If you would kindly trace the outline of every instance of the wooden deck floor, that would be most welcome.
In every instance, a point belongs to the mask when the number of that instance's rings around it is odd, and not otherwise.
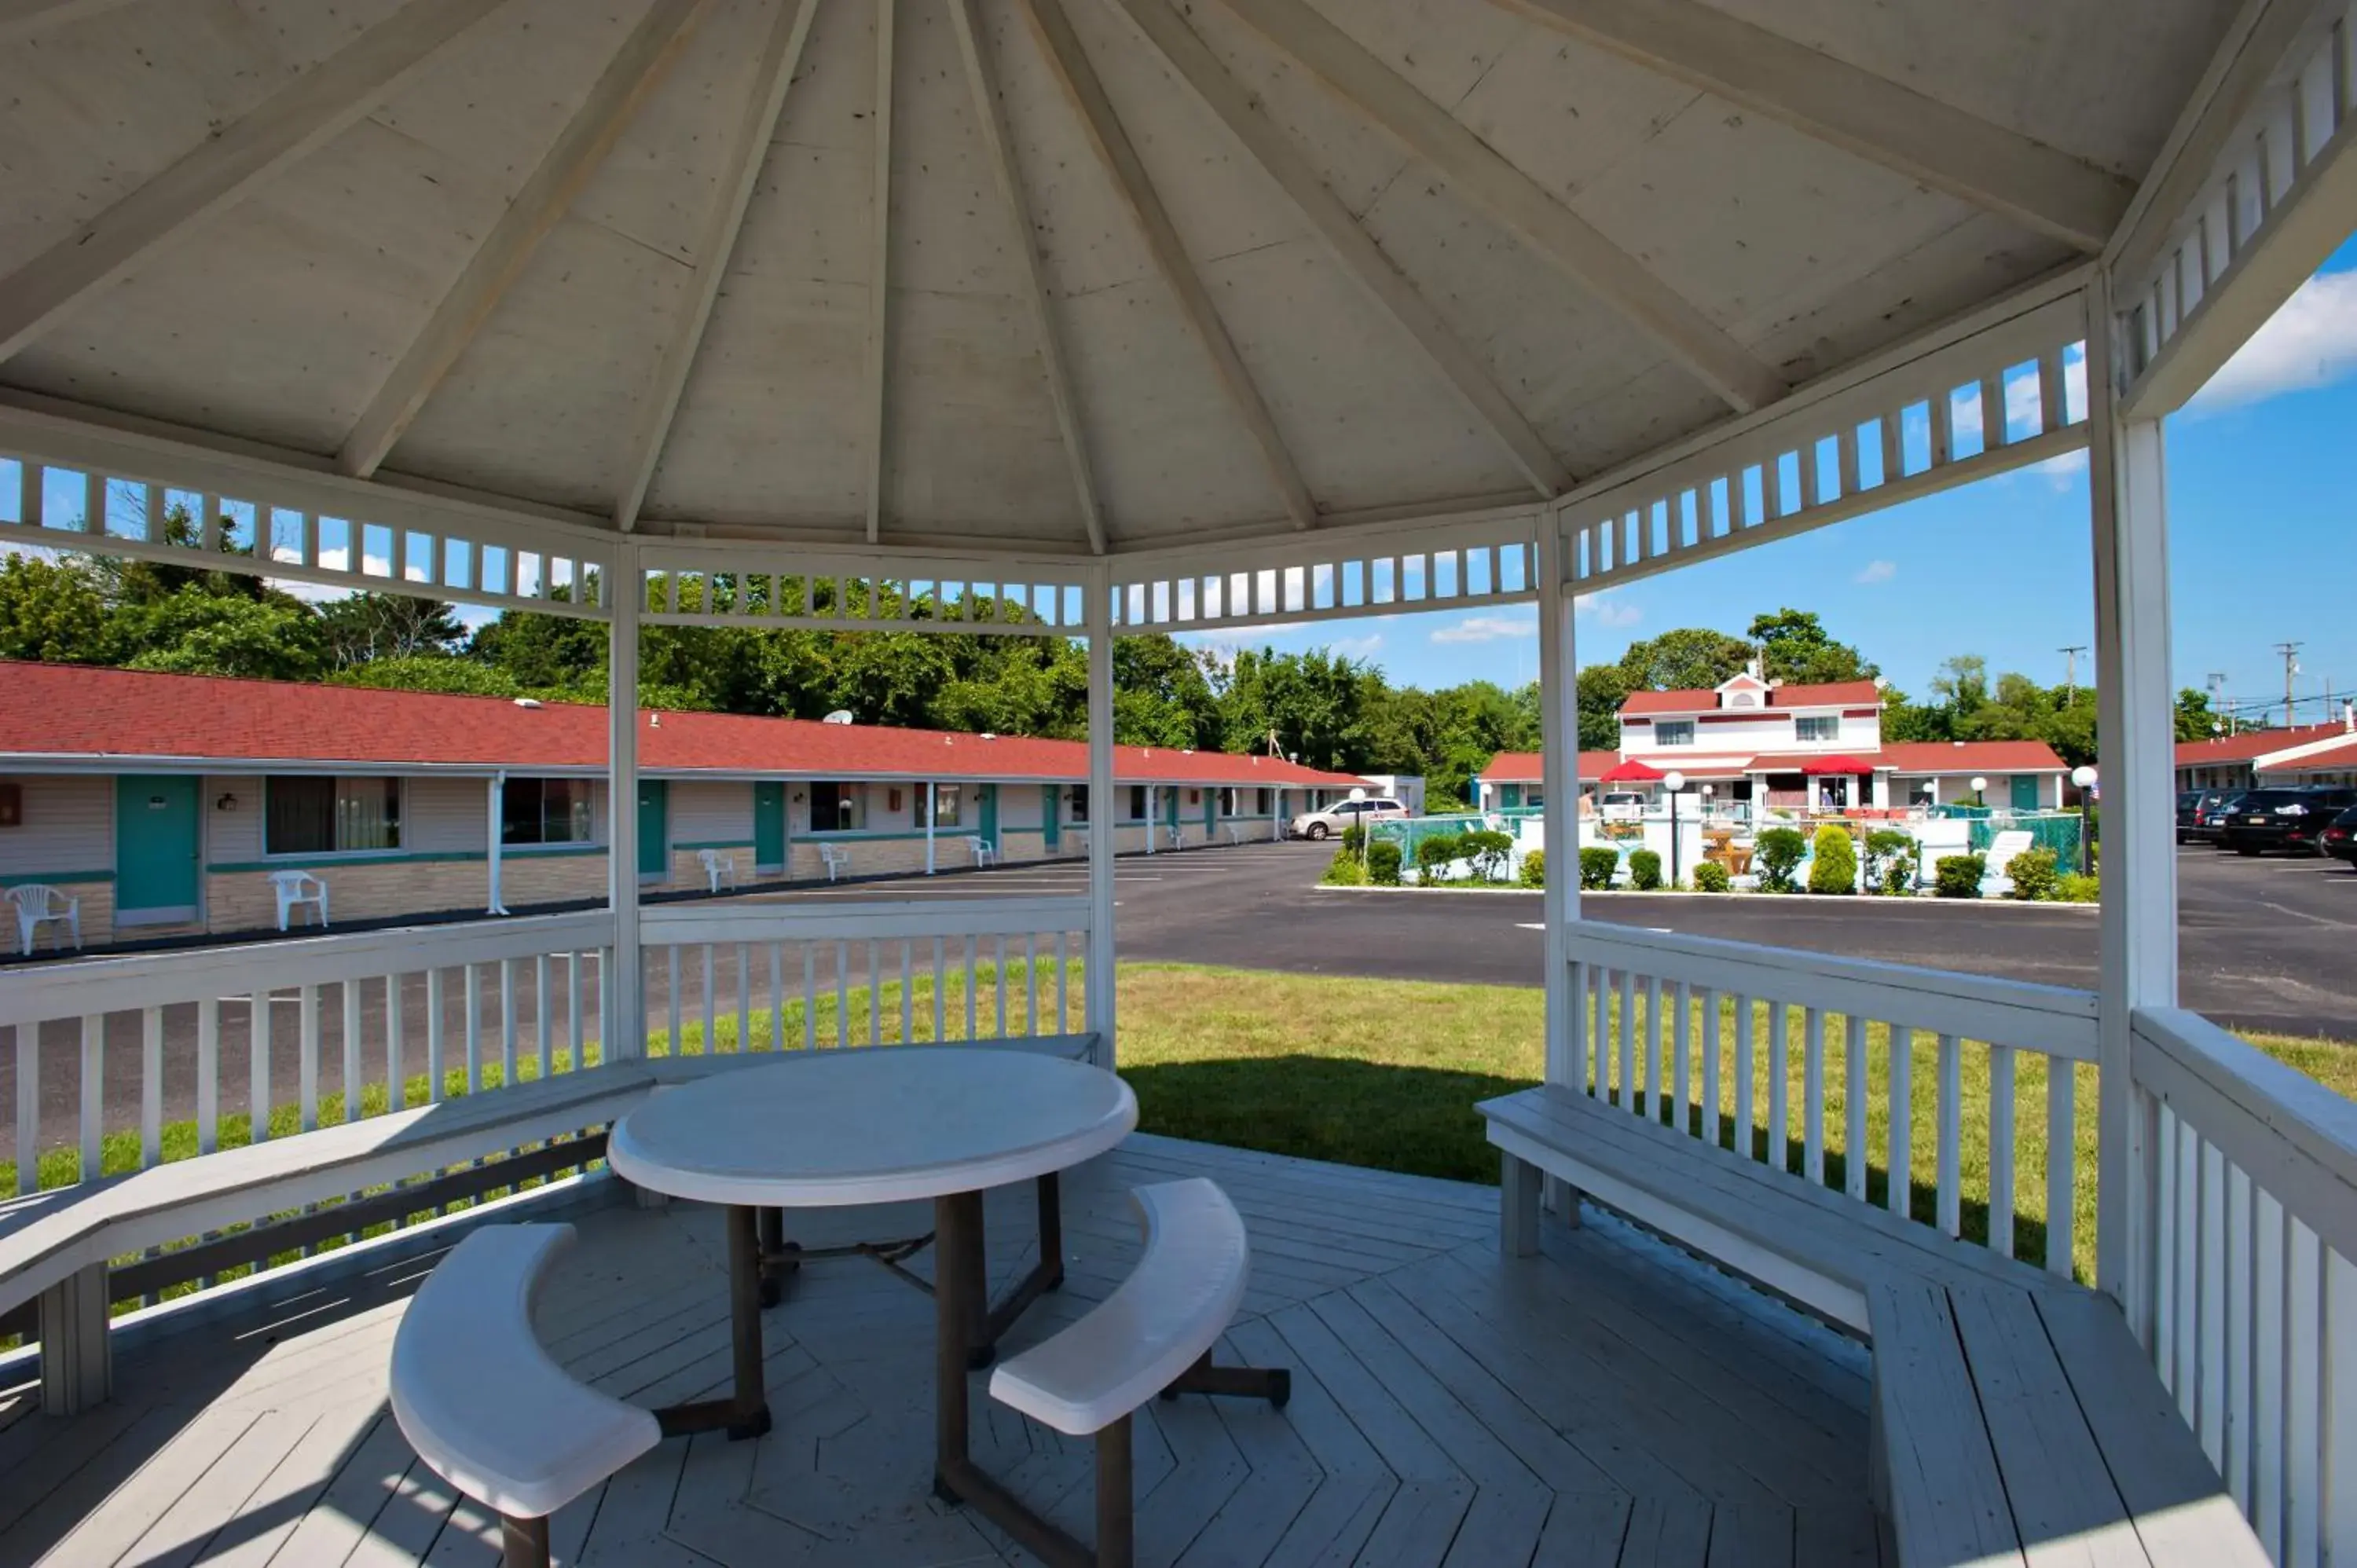
[[[1129,1185],[1205,1173],[1227,1187],[1253,1230],[1254,1286],[1222,1355],[1296,1369],[1288,1409],[1194,1398],[1147,1406],[1136,1435],[1139,1562],[1149,1564],[1805,1565],[1876,1562],[1865,1490],[1867,1366],[1863,1350],[1611,1221],[1549,1230],[1544,1257],[1511,1262],[1496,1252],[1496,1191],[1140,1136],[1067,1179],[1069,1283],[1017,1326],[1010,1349],[1048,1334],[1110,1291],[1136,1255]],[[254,1293],[254,1311],[159,1340],[123,1359],[115,1402],[70,1421],[32,1414],[21,1391],[0,1406],[0,1563],[494,1564],[496,1522],[415,1463],[385,1407],[385,1366],[399,1313],[430,1256],[293,1298]],[[558,1516],[554,1531],[564,1563],[650,1565],[823,1563],[880,1568],[1029,1561],[992,1530],[930,1497],[931,1303],[864,1260],[812,1265],[765,1324],[775,1431],[758,1443],[673,1439]],[[713,1210],[597,1208],[545,1294],[540,1330],[560,1359],[616,1395],[652,1405],[720,1389],[727,1375],[720,1229]],[[993,1473],[1086,1538],[1089,1450],[990,1403],[977,1376],[975,1455]],[[1028,1264],[1032,1235],[1026,1188],[988,1206],[992,1268],[1002,1283]],[[863,1209],[793,1229],[807,1240],[924,1230],[922,1215]]]

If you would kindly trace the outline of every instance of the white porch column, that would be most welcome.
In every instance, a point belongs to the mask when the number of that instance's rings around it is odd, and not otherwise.
[[[2123,420],[2115,403],[2118,362],[2107,278],[2100,273],[2087,292],[2090,478],[2095,591],[2100,788],[2103,811],[2100,922],[2098,1285],[2121,1302],[2139,1339],[2151,1343],[2152,1133],[2149,1110],[2138,1102],[2131,1076],[2131,1010],[2176,1004],[2178,930],[2174,843],[2173,740],[2164,443],[2159,419]]]
[[[609,614],[608,901],[614,918],[614,948],[607,957],[600,1026],[605,1059],[641,1058],[646,1052],[639,903],[639,734],[636,718],[640,618],[644,591],[636,543],[618,540],[613,546],[614,561],[606,587]]]
[[[1146,786],[1146,852],[1149,856],[1156,853],[1156,835],[1157,822],[1157,787],[1150,783]]]
[[[488,784],[487,829],[487,862],[488,867],[487,914],[501,917],[509,912],[503,903],[501,881],[504,772],[491,775]]]
[[[1544,896],[1545,1026],[1545,1081],[1584,1090],[1583,1036],[1578,1015],[1586,989],[1584,972],[1571,964],[1570,926],[1579,918],[1577,754],[1578,729],[1574,596],[1566,591],[1560,520],[1551,514],[1542,518],[1538,539],[1539,680],[1541,693],[1543,805],[1546,862]]]
[[[1114,838],[1118,826],[1114,806],[1114,659],[1110,573],[1101,568],[1092,573],[1085,590],[1088,596],[1084,625],[1089,645],[1088,713],[1090,816],[1089,855],[1090,920],[1084,986],[1086,1026],[1098,1036],[1096,1064],[1109,1069],[1115,1066],[1115,921]]]
[[[1280,785],[1272,790],[1271,841],[1280,841],[1283,837],[1286,820],[1284,806],[1284,789]]]
[[[930,780],[925,787],[925,873],[930,876],[936,873],[936,852],[935,836],[938,813],[937,783]]]

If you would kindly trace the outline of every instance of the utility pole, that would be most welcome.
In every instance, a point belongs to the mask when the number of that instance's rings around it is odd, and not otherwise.
[[[2295,722],[2294,680],[2299,670],[2296,660],[2297,655],[2303,644],[2298,641],[2286,641],[2276,645],[2275,651],[2283,659],[2285,666],[2284,706],[2284,722],[2287,728],[2292,727]]]
[[[2233,734],[2233,716],[2223,694],[2228,677],[2223,671],[2212,671],[2207,674],[2206,684],[2212,698],[2212,712],[2221,714],[2226,718],[2229,736]]]
[[[2078,656],[2087,650],[2087,645],[2072,645],[2057,650],[2066,655],[2066,708],[2075,700],[2075,670]]]

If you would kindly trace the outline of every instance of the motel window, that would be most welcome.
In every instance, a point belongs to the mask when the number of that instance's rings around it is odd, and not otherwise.
[[[584,779],[509,778],[501,791],[501,843],[511,845],[587,843],[594,838],[590,781]]]
[[[1803,715],[1796,718],[1796,740],[1803,742],[1829,742],[1838,739],[1840,720],[1838,715]]]
[[[1135,785],[1129,788],[1129,798],[1127,821],[1141,822],[1147,819],[1147,786]]]
[[[814,782],[810,787],[812,831],[819,832],[860,831],[866,826],[866,789],[859,784],[840,782]]]
[[[1273,790],[1267,788],[1262,788],[1257,790],[1257,803],[1256,810],[1259,815],[1269,816],[1273,811]]]
[[[1223,787],[1219,791],[1218,811],[1221,816],[1233,816],[1237,814],[1237,790],[1232,787]]]
[[[401,781],[391,778],[346,779],[304,776],[269,776],[265,784],[264,853],[273,855],[311,854],[336,852],[398,849],[401,843]]]
[[[935,809],[931,826],[953,828],[962,824],[962,786],[952,783],[937,783],[931,787],[930,793]],[[920,826],[924,826],[926,792],[920,790],[916,808]]]
[[[1075,823],[1086,823],[1089,820],[1089,789],[1087,785],[1072,786],[1069,791],[1070,799],[1069,821]]]
[[[1654,742],[1659,746],[1691,746],[1695,744],[1695,727],[1692,720],[1659,721],[1652,726]]]
[[[1910,808],[1928,808],[1937,804],[1935,789],[1932,782],[1929,779],[1909,784],[1907,803]]]
[[[1544,809],[1544,792],[1540,786],[1524,786],[1523,796],[1523,803],[1527,809]]]

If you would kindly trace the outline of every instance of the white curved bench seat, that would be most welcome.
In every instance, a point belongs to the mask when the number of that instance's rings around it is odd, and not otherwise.
[[[533,1297],[549,1264],[569,1246],[576,1232],[569,1224],[488,1225],[470,1233],[441,1261],[410,1304],[397,1331],[392,1357],[391,1403],[401,1431],[425,1464],[457,1488],[510,1519],[543,1519],[656,1445],[662,1437],[654,1413],[610,1398],[573,1379],[544,1351],[532,1324]]]
[[[1228,1197],[1213,1181],[1200,1177],[1135,1188],[1131,1195],[1145,1237],[1145,1256],[1112,1295],[1079,1321],[1048,1340],[998,1365],[990,1382],[992,1397],[1058,1431],[1079,1436],[1097,1433],[1164,1390],[1203,1358],[1224,1331],[1243,1297],[1248,1277],[1249,1250],[1243,1224]]]

